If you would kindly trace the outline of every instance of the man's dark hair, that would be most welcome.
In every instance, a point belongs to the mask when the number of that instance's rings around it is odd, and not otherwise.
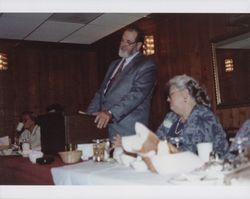
[[[47,113],[48,112],[51,112],[62,113],[64,109],[63,106],[57,103],[55,103],[50,105],[46,108]]]
[[[140,28],[136,26],[132,25],[134,26],[129,26],[124,30],[127,31],[133,31],[137,33],[137,36],[135,42],[142,42],[143,44],[144,40],[144,35]]]

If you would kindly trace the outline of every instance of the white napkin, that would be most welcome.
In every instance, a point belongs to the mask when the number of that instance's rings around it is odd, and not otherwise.
[[[43,152],[39,151],[32,150],[30,154],[29,152],[29,159],[32,163],[36,163],[36,159],[39,158],[43,157]]]
[[[9,136],[3,136],[5,137],[0,137],[0,145],[9,145],[10,144],[9,141]]]
[[[125,166],[128,167],[131,165],[129,164],[133,162],[137,159],[135,157],[128,155],[127,155],[124,153],[123,152],[120,156],[121,163]]]
[[[122,164],[120,157],[121,154],[123,154],[123,149],[121,147],[117,147],[114,149],[113,156],[114,161],[115,160],[120,164]]]
[[[204,165],[204,161],[203,161],[196,155],[192,153],[187,151],[188,152],[183,152],[172,154],[163,155],[159,156],[153,156],[151,159],[153,165],[156,170],[159,174],[164,174],[162,175],[169,174],[173,174],[184,173],[189,172],[195,169],[199,168]]]
[[[135,161],[131,162],[130,165],[132,168],[139,172],[143,172],[148,171],[147,165],[145,163],[140,156],[138,156]]]

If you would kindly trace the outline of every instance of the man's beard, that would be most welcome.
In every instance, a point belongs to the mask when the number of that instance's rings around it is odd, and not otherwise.
[[[118,53],[120,57],[125,58],[129,57],[130,54],[126,51],[123,51],[120,47],[119,49],[119,53]]]
[[[119,48],[119,53],[118,53],[120,57],[125,58],[126,58],[132,55],[136,52],[136,49],[134,49],[131,51],[130,52],[122,50],[123,49]]]

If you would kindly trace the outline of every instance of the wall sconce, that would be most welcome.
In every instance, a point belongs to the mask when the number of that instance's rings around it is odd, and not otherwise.
[[[3,53],[0,53],[0,70],[7,70],[8,68],[8,64],[7,55]]]
[[[224,60],[225,66],[225,72],[232,72],[234,69],[233,59],[226,59]]]
[[[152,35],[148,35],[150,36],[145,36],[144,39],[143,50],[143,54],[147,56],[149,55],[153,55],[155,53],[154,44],[154,36]]]

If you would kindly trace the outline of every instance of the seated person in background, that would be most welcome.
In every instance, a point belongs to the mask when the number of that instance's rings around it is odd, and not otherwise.
[[[172,112],[166,114],[165,119],[159,127],[157,131],[157,136],[161,139],[180,138],[180,145],[178,150],[183,151],[189,151],[197,153],[197,149],[196,144],[203,142],[213,142],[213,151],[217,153],[223,158],[228,148],[228,143],[226,139],[226,135],[221,125],[216,117],[210,108],[210,103],[209,98],[206,93],[204,89],[200,87],[199,83],[191,77],[184,74],[184,75],[175,76],[174,78],[170,79],[166,86],[168,90],[168,96],[167,100],[170,104],[170,108]]]
[[[228,143],[226,139],[226,135],[221,125],[216,117],[213,113],[210,108],[210,104],[209,99],[205,91],[200,87],[198,82],[191,77],[184,75],[176,76],[169,81],[166,86],[169,94],[167,99],[170,104],[170,109],[173,111],[166,115],[164,120],[158,129],[156,133],[159,138],[163,140],[173,138],[180,138],[180,145],[177,150],[173,145],[169,145],[171,153],[174,153],[180,151],[190,151],[197,154],[197,149],[196,145],[201,142],[213,142],[213,151],[217,153],[223,158],[228,149]],[[121,137],[118,135],[114,137],[113,143],[115,147],[121,146]]]
[[[238,151],[239,144],[242,143],[243,147],[249,145],[250,147],[250,119],[249,119],[245,121],[239,130],[236,134],[236,135],[233,141],[230,146],[229,153],[228,155],[231,153],[235,153],[233,152]],[[226,156],[228,157],[230,156]]]
[[[41,137],[40,128],[36,123],[37,116],[32,112],[28,111],[22,113],[22,121],[24,125],[24,130],[21,134],[19,139],[19,143],[27,142],[30,143],[31,149],[34,150],[41,150]]]

